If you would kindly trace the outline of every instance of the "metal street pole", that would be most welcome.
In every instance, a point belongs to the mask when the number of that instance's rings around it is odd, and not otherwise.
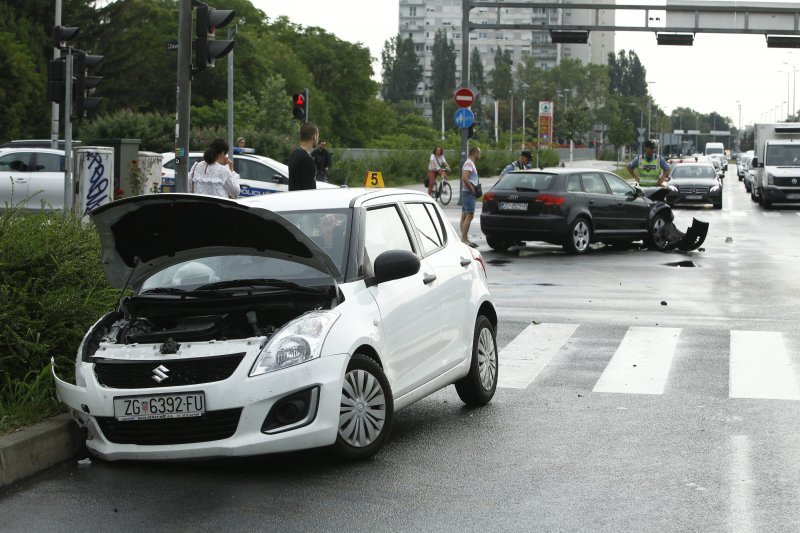
[[[58,149],[59,128],[60,130],[59,117],[60,109],[58,103],[53,102],[51,105],[51,149]],[[54,26],[60,26],[62,22],[62,0],[56,0],[55,5],[55,9]],[[53,54],[53,59],[59,59],[61,56],[61,50],[55,46]]]
[[[228,122],[227,126],[228,130],[228,144],[232,154],[234,147],[234,93],[233,89],[234,75],[234,52],[232,48],[227,57],[227,106]],[[227,35],[228,40],[232,40],[235,33],[234,28],[228,28]]]
[[[192,15],[192,0],[180,0],[179,9],[179,34],[177,76],[177,99],[175,156],[175,192],[189,193],[188,180],[190,110],[191,89]]]
[[[514,96],[512,91],[510,95],[510,128],[509,132],[510,136],[509,151],[513,153],[513,116]]]
[[[71,120],[73,87],[72,89],[73,66],[72,59],[72,46],[66,48],[65,75],[64,128],[65,135],[64,154],[65,181],[64,192],[64,210],[67,211],[72,208],[73,193],[72,158],[72,124]]]
[[[445,132],[444,103],[444,99],[442,99],[441,108],[441,140],[444,141],[445,139]]]
[[[461,56],[461,79],[462,87],[469,87],[469,33],[470,29],[469,22],[469,16],[471,8],[470,4],[470,0],[462,0],[462,18],[461,33],[462,37]],[[462,205],[461,198],[461,194],[463,185],[461,179],[461,169],[466,161],[468,152],[468,129],[461,127],[461,137],[459,171],[459,193],[457,205]]]
[[[525,148],[525,128],[526,102],[525,98],[523,98],[522,107],[522,136],[521,149],[524,150]]]

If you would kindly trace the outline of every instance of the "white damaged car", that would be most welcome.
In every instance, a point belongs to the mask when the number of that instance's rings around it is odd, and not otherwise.
[[[173,459],[249,455],[331,446],[336,455],[353,460],[370,457],[382,446],[391,429],[394,412],[452,383],[465,404],[482,406],[491,400],[497,385],[496,312],[489,292],[481,253],[463,244],[435,202],[425,194],[401,190],[329,189],[232,200],[189,194],[166,194],[127,198],[98,208],[90,214],[101,236],[103,268],[112,286],[133,291],[89,330],[78,349],[74,377],[54,367],[58,397],[69,406],[77,423],[88,428],[87,448],[103,459]]]

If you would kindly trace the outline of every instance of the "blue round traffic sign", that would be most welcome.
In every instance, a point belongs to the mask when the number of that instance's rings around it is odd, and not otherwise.
[[[474,121],[474,113],[468,108],[459,108],[455,113],[454,119],[457,126],[461,128],[468,128],[473,125]]]

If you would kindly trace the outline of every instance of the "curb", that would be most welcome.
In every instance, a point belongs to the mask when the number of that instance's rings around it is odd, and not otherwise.
[[[5,436],[0,436],[0,488],[85,452],[85,432],[79,428],[68,412],[64,413],[27,428]]]

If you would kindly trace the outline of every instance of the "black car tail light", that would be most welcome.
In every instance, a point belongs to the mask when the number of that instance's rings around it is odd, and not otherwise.
[[[495,193],[491,192],[488,192],[483,195],[483,201],[485,202],[493,200],[495,200]]]
[[[541,202],[546,206],[551,205],[562,205],[566,199],[562,196],[545,194],[538,194],[534,199],[534,201]]]

